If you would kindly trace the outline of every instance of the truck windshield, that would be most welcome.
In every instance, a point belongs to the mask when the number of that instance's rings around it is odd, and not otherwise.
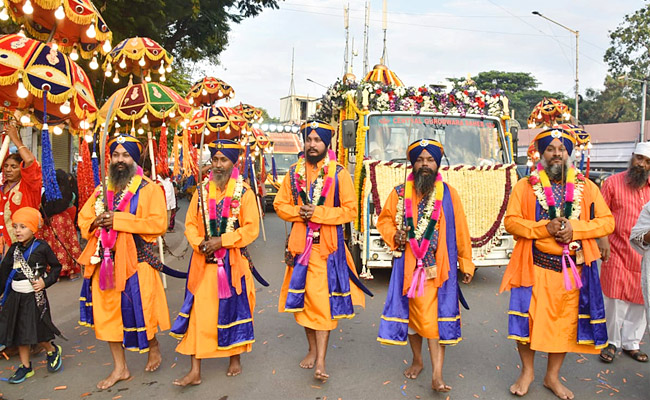
[[[276,164],[276,168],[278,172],[284,174],[289,170],[290,166],[298,161],[298,155],[293,153],[279,153],[275,152],[274,156]],[[266,161],[271,165],[271,160],[269,156]]]
[[[503,136],[498,118],[491,118],[446,116],[422,113],[417,115],[392,113],[380,115],[369,115],[368,120],[369,129],[367,140],[367,155],[373,159],[378,160],[406,162],[406,150],[409,144],[419,139],[426,138],[437,140],[443,144],[445,156],[442,161],[442,165],[490,165],[507,162],[507,156],[503,150]]]

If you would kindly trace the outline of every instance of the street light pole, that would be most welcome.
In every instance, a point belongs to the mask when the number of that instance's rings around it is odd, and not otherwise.
[[[629,80],[642,83],[642,106],[641,113],[640,136],[640,142],[645,142],[645,131],[646,109],[646,102],[647,84],[647,80],[642,80],[628,77],[627,75],[623,75],[618,78],[620,80]]]
[[[532,11],[532,14],[536,15],[545,19],[567,30],[576,36],[576,48],[575,85],[575,115],[576,123],[578,123],[579,117],[579,76],[578,74],[579,70],[578,66],[579,62],[579,31],[573,30],[564,25],[545,16],[537,11]]]

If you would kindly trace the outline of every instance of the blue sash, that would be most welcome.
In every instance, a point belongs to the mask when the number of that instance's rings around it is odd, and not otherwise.
[[[0,306],[4,305],[8,296],[12,289],[12,281],[18,269],[12,269],[7,279],[2,297],[0,300]],[[32,246],[31,246],[23,253],[23,257],[26,261],[35,249],[41,244],[40,240],[35,239]],[[13,257],[13,254],[8,254],[4,257],[10,256]]]
[[[455,218],[453,205],[447,183],[444,183],[443,210],[446,222],[446,240],[449,262],[449,277],[438,290],[438,317],[439,343],[445,345],[455,345],[462,339],[461,332],[459,302],[462,297],[457,279],[457,270],[458,254],[456,237]],[[407,345],[409,310],[409,299],[403,293],[404,269],[404,253],[401,257],[393,259],[393,267],[386,301],[380,322],[379,332],[377,340],[384,344]]]

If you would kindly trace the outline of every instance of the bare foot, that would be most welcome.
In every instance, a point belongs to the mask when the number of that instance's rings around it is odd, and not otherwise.
[[[150,341],[150,348],[148,356],[148,361],[145,367],[145,371],[150,372],[157,370],[161,364],[162,356],[159,347],[158,341],[154,337],[154,339]]]
[[[422,362],[417,363],[414,361],[409,368],[407,368],[404,372],[405,377],[409,378],[410,379],[416,379],[420,373],[423,369],[423,365]]]
[[[315,351],[310,350],[303,360],[300,363],[300,367],[306,369],[312,369],[314,366],[316,358],[316,351],[314,350]]]
[[[563,385],[559,380],[555,379],[545,378],[544,381],[544,386],[550,390],[559,398],[565,400],[570,400],[574,398],[573,392]]]
[[[432,381],[432,389],[437,392],[447,392],[451,390],[452,388],[443,381],[442,378],[433,378]]]
[[[322,364],[318,363],[315,367],[314,378],[321,381],[323,383],[324,383],[328,380],[329,376],[330,375],[326,373],[325,367],[325,363],[323,362]]]
[[[98,389],[103,390],[107,389],[111,387],[120,381],[130,379],[130,374],[127,368],[123,370],[119,371],[114,369],[108,377],[101,381],[96,385]]]
[[[522,371],[516,382],[510,387],[510,392],[515,395],[519,396],[523,396],[527,394],[530,385],[534,380],[534,373],[529,373],[522,370]]]
[[[240,361],[240,355],[235,355],[230,357],[230,362],[228,370],[226,374],[228,376],[235,376],[239,375],[242,371],[242,369]]]
[[[182,378],[181,379],[177,379],[173,381],[173,384],[177,386],[185,387],[189,385],[197,385],[201,384],[201,380],[200,373],[194,372],[194,370],[190,370],[190,372]]]

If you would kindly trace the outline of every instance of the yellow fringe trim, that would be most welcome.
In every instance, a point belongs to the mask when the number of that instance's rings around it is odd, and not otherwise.
[[[133,352],[137,352],[141,354],[149,352],[149,348],[143,350],[136,347],[124,347],[125,349]]]
[[[247,319],[236,321],[226,325],[219,325],[218,323],[217,328],[220,329],[226,329],[234,326],[239,325],[250,322],[252,322],[252,318],[249,318]]]
[[[333,317],[334,320],[343,319],[351,319],[356,315],[354,312],[353,314],[341,315],[340,315]]]
[[[178,334],[171,332],[169,332],[169,335],[179,340],[180,340],[186,335],[182,334]]]
[[[392,345],[405,345],[409,342],[405,341],[398,341],[380,338],[378,336],[377,341],[383,344]]]
[[[288,289],[289,294],[290,293],[299,294],[305,293],[305,289],[300,290],[292,289]]]
[[[89,25],[95,17],[95,14],[92,14],[85,16],[83,16],[76,14],[75,10],[70,7],[69,2],[64,1],[64,10],[67,18],[73,22],[79,25]],[[44,0],[36,0],[37,4]],[[95,13],[98,11],[95,9]],[[59,7],[58,6],[53,8]]]
[[[524,313],[516,311],[509,310],[508,313],[510,315],[514,315],[526,318],[529,318],[529,314],[528,313]]]
[[[296,312],[300,312],[304,311],[304,308],[297,308],[293,309],[285,309],[284,312],[294,313]]]
[[[123,331],[126,332],[142,332],[146,331],[146,327],[142,327],[144,328],[123,328]]]
[[[530,341],[530,337],[523,337],[515,335],[508,335],[507,338],[510,339],[516,340],[525,343],[529,343]]]
[[[459,320],[460,320],[460,315],[459,315],[455,317],[448,317],[438,318],[438,321],[441,322],[453,322]]]
[[[409,322],[408,319],[404,319],[392,317],[386,317],[383,315],[382,314],[381,319],[392,322],[407,323]]]
[[[254,338],[253,340],[246,341],[233,344],[225,347],[217,346],[217,350],[228,350],[233,348],[236,347],[245,346],[243,345],[251,344],[255,342]]]
[[[20,73],[18,70],[11,74],[11,75],[0,77],[0,85],[5,86],[12,85],[16,83],[19,79]]]
[[[447,345],[455,345],[459,343],[459,342],[463,340],[462,337],[457,339],[443,340],[438,340],[439,345],[440,344]]]
[[[94,325],[92,325],[88,323],[80,321],[78,321],[78,324],[81,326],[92,328],[94,328]]]
[[[185,318],[189,318],[189,314],[184,313],[180,312],[179,311],[178,315]]]
[[[599,320],[593,320],[589,322],[592,324],[597,324],[606,323],[606,319],[601,319]]]
[[[579,314],[578,318],[581,319],[589,319],[592,317],[588,314]]]
[[[332,292],[330,295],[331,298],[333,296],[338,297],[346,297],[351,295],[351,293],[350,292],[342,293],[336,292]]]

